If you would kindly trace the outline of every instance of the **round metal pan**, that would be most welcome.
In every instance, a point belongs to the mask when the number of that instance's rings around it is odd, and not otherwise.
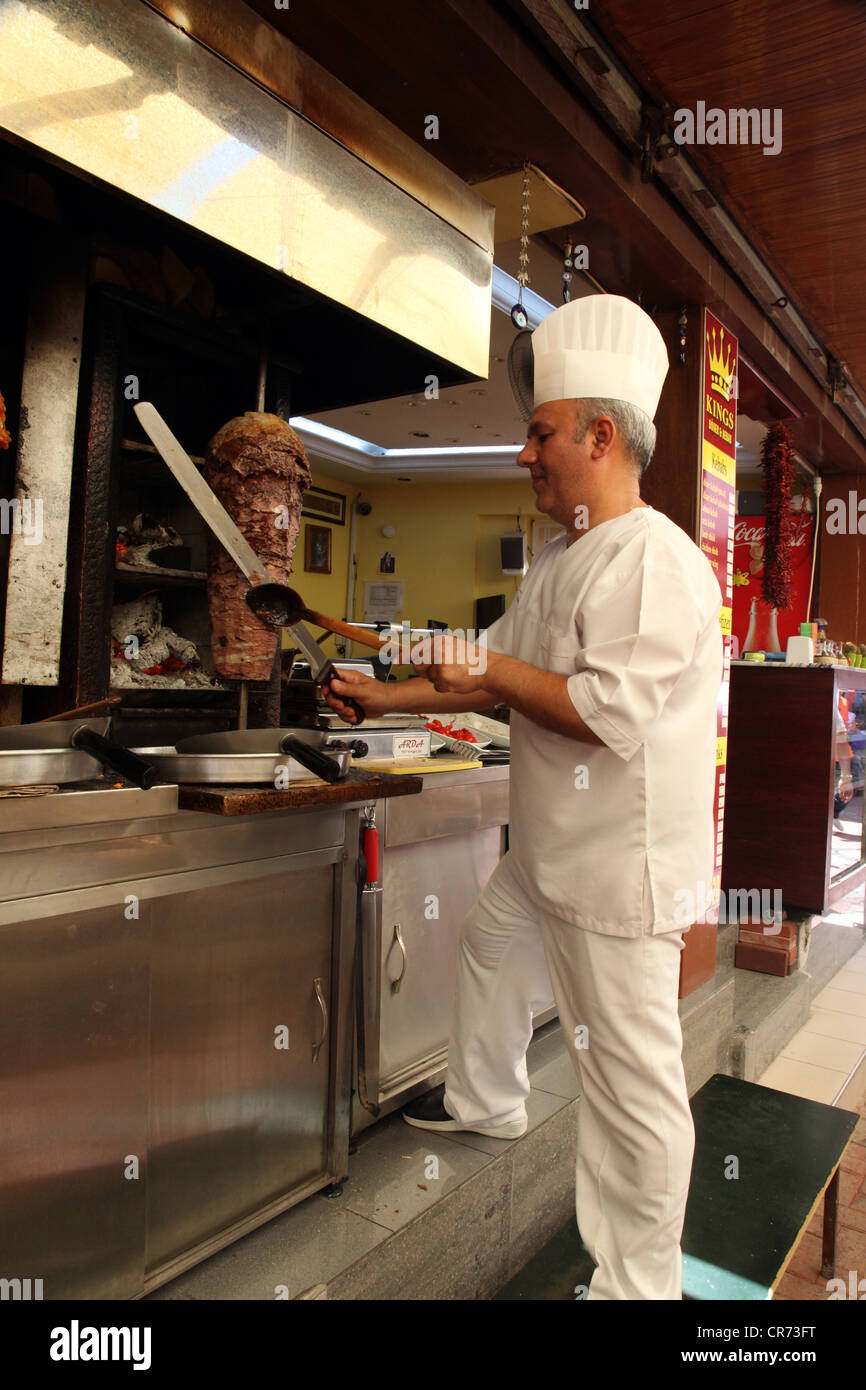
[[[186,753],[174,747],[154,747],[131,750],[153,767],[159,780],[171,783],[190,784],[251,785],[274,785],[285,780],[287,767],[289,782],[308,778],[312,775],[294,759],[287,755],[273,752],[218,753]],[[341,777],[347,773],[351,754],[349,749],[329,750],[329,756],[338,763]]]
[[[102,736],[107,736],[111,717],[102,718],[44,722],[21,726],[8,726],[0,728],[0,751],[27,752],[46,749],[64,749],[72,751],[71,740],[74,733],[82,727]],[[92,769],[83,776],[93,776]]]
[[[147,764],[106,738],[110,717],[97,719],[64,721],[47,721],[25,726],[10,726],[0,730],[0,787],[72,783],[97,777],[101,766],[106,766],[146,790],[153,783],[153,773]]]
[[[25,750],[0,750],[0,787],[10,787],[40,785],[61,785],[89,780],[99,775],[99,767],[87,752],[68,747]]]
[[[313,748],[325,750],[327,745],[336,735],[330,730],[287,726],[279,728],[232,730],[226,732],[194,735],[178,740],[176,746],[178,754],[239,754],[280,753],[283,738],[290,736]],[[345,731],[353,726],[343,725]]]

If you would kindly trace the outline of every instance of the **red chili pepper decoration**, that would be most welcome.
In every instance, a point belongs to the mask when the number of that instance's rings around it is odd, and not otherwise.
[[[777,610],[788,609],[791,598],[791,572],[790,549],[797,520],[791,510],[791,488],[793,476],[793,439],[788,427],[780,421],[770,427],[763,441],[761,451],[761,466],[765,475],[765,509],[766,517],[764,566],[762,580],[762,595],[765,602]]]

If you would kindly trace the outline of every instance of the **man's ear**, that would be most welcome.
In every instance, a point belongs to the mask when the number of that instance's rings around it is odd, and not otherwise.
[[[614,441],[616,434],[615,426],[609,417],[602,415],[593,422],[592,431],[592,449],[601,450],[602,456],[608,452]]]

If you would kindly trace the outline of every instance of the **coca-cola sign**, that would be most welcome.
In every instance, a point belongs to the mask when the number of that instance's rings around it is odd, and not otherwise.
[[[763,602],[762,583],[766,518],[762,516],[736,516],[734,526],[732,628],[735,652],[738,656],[750,645],[762,650],[786,651],[788,637],[798,634],[801,621],[806,621],[811,565],[814,518],[809,514],[799,514],[797,518],[791,549],[791,601],[788,609],[775,611]]]
[[[765,518],[752,516],[735,519],[734,546],[755,544],[763,546],[765,537]],[[791,543],[792,547],[810,546],[813,526],[813,519],[809,514],[798,517]]]

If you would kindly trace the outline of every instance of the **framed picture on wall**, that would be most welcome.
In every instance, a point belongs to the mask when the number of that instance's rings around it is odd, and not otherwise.
[[[329,521],[335,524],[344,525],[346,518],[346,500],[345,495],[314,486],[310,486],[304,495],[301,515],[310,516]]]
[[[331,542],[332,532],[329,527],[306,525],[305,530],[305,550],[304,567],[307,572],[327,574],[331,574]]]

